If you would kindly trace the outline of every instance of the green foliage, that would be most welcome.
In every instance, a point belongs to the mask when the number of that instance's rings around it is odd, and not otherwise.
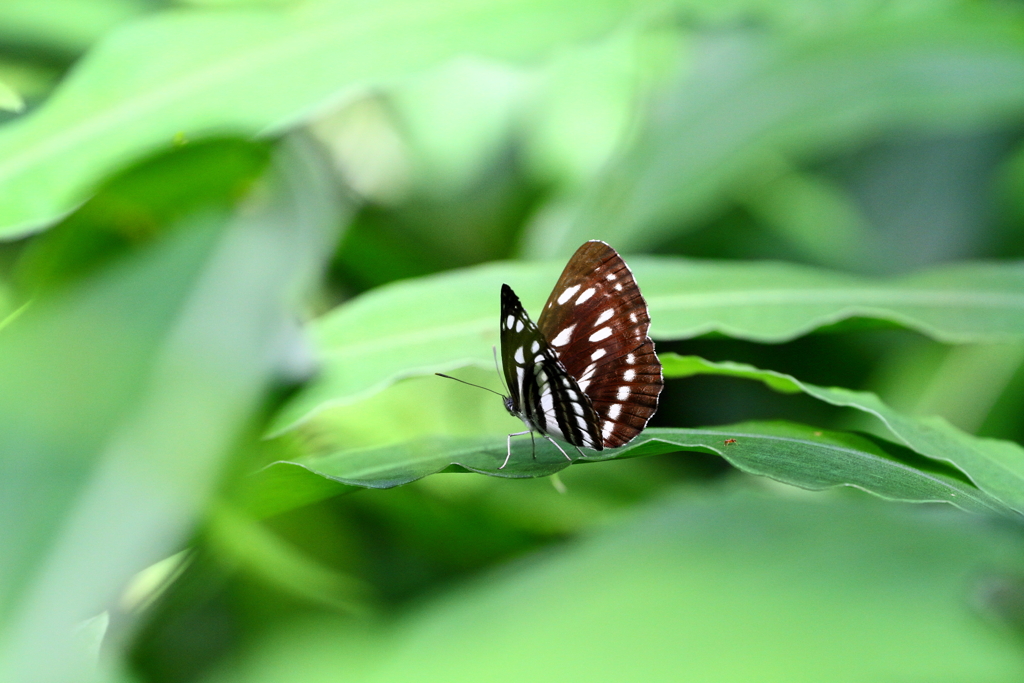
[[[651,336],[657,340],[683,339],[713,332],[755,341],[784,341],[843,320],[858,317],[902,324],[948,342],[1009,341],[1024,336],[1024,268],[1019,264],[949,266],[890,282],[875,282],[783,264],[720,264],[638,256],[630,264],[642,286],[652,314]],[[385,286],[323,316],[314,330],[319,346],[327,352],[321,375],[280,414],[274,431],[284,430],[326,406],[351,401],[403,377],[450,369],[472,362],[487,368],[492,365],[490,347],[498,342],[492,294],[504,283],[513,283],[529,311],[542,305],[563,264],[555,262],[540,264],[500,264]]]
[[[381,85],[465,52],[499,58],[525,59],[552,49],[560,41],[585,39],[609,30],[627,9],[623,0],[608,0],[583,6],[573,2],[513,3],[503,11],[489,11],[482,0],[444,3],[410,0],[356,7],[348,3],[320,2],[302,10],[269,8],[158,15],[115,31],[99,44],[33,117],[17,122],[0,134],[0,235],[17,236],[52,221],[83,198],[99,178],[131,160],[170,143],[177,136],[196,138],[216,133],[255,134],[284,129],[315,107],[369,85]]]
[[[24,102],[22,98],[14,89],[0,81],[0,110],[19,112],[24,109]]]
[[[1024,230],[1024,14],[1008,3],[637,0],[386,0],[15,0],[0,4],[0,623],[0,681],[147,683],[418,680],[1015,681],[1024,673]],[[498,287],[507,282],[536,314],[573,248],[598,237],[623,252],[647,300],[667,384],[647,430],[622,448],[564,456],[546,440],[515,436],[506,468],[507,435],[523,428],[494,395],[433,375],[442,371],[497,391]]]
[[[403,616],[389,628],[365,629],[327,618],[291,626],[254,654],[241,673],[222,680],[267,683],[281,681],[392,681],[415,677],[469,682],[487,678],[500,681],[549,680],[578,676],[585,680],[679,681],[680,671],[697,680],[863,681],[875,678],[957,678],[961,680],[1011,680],[1024,670],[1017,647],[999,633],[983,630],[962,604],[966,592],[981,603],[989,585],[1021,572],[1019,536],[963,516],[906,514],[902,509],[879,509],[859,501],[788,501],[712,487],[710,496],[675,495],[582,542],[487,576]],[[457,664],[451,661],[457,643],[460,653]]]
[[[755,191],[785,175],[775,158],[812,157],[823,148],[851,145],[889,129],[948,130],[994,122],[1020,120],[1024,96],[1013,84],[1024,78],[1024,36],[1018,23],[1008,23],[1003,11],[972,11],[933,16],[886,17],[813,32],[799,32],[766,42],[755,37],[725,47],[730,64],[725,70],[719,61],[695,66],[695,73],[668,96],[663,111],[615,172],[593,187],[575,221],[557,244],[537,250],[569,252],[589,234],[632,248],[654,244],[693,222],[741,186]],[[729,136],[714,135],[727,125]]]

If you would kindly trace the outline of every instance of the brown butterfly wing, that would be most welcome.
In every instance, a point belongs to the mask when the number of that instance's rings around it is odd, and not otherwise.
[[[655,412],[663,383],[661,366],[648,333],[650,321],[646,303],[628,267],[614,249],[602,241],[589,241],[581,246],[567,264],[538,319],[538,327],[566,369],[590,399],[597,414],[604,447],[611,448],[626,444],[642,431]]]

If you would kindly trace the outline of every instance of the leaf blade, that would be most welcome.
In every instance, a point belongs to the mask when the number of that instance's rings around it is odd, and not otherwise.
[[[595,463],[610,460],[662,454],[683,450],[715,453],[743,471],[813,491],[847,486],[857,488],[887,500],[907,502],[944,502],[971,512],[1006,514],[1006,507],[968,482],[952,467],[921,466],[912,455],[857,435],[823,431],[809,426],[786,423],[745,423],[705,429],[650,428],[626,446],[576,459],[573,464]],[[459,437],[427,436],[397,444],[349,449],[273,463],[249,479],[241,497],[245,505],[256,514],[267,515],[344,492],[350,487],[387,488],[402,485],[444,471],[465,471],[506,478],[549,476],[571,466],[558,451],[544,440],[536,440],[536,460],[531,459],[532,448],[528,439],[513,440],[511,460],[505,469],[498,469],[506,456],[505,439],[500,436]],[[332,480],[343,487],[324,486],[322,479]],[[283,487],[289,487],[288,499],[280,494]]]
[[[713,332],[758,342],[782,342],[837,322],[859,316],[900,324],[947,343],[993,342],[1024,339],[1024,264],[965,264],[938,268],[897,279],[863,279],[813,268],[777,263],[702,262],[675,258],[637,257],[628,260],[652,312],[651,336],[657,341],[689,338]],[[502,283],[510,283],[529,310],[538,311],[563,263],[498,263],[387,285],[348,302],[316,321],[314,334],[324,360],[322,374],[277,415],[270,430],[274,435],[292,428],[327,407],[349,403],[373,393],[404,377],[446,371],[469,364],[492,368],[491,347],[497,344],[498,292]]]
[[[627,0],[606,0],[583,7],[571,2],[532,3],[521,0],[493,5],[485,0],[432,3],[425,0],[395,0],[364,5],[322,1],[300,11],[260,9],[158,14],[132,23],[100,42],[45,104],[24,119],[0,129],[0,237],[11,238],[42,227],[85,199],[102,176],[153,150],[171,145],[176,136],[196,137],[213,134],[256,135],[282,131],[309,117],[312,112],[370,85],[381,85],[459,54],[469,53],[516,60],[535,57],[563,41],[589,38],[609,30],[634,9]]]
[[[894,440],[929,458],[951,464],[966,475],[978,488],[1015,511],[1024,513],[1024,448],[1013,442],[978,437],[964,433],[937,416],[918,418],[903,415],[886,405],[874,394],[835,387],[819,387],[778,372],[762,370],[740,363],[715,363],[694,357],[681,357],[674,354],[663,354],[666,377],[683,377],[695,374],[718,374],[762,381],[772,388],[781,388],[788,393],[799,391],[832,405],[851,408],[873,416],[890,433]]]
[[[679,81],[638,142],[582,199],[574,217],[554,240],[536,234],[534,255],[569,254],[579,241],[596,237],[635,248],[648,248],[692,226],[727,203],[749,178],[763,176],[779,154],[792,159],[819,155],[893,131],[917,130],[927,134],[1012,124],[1024,108],[1024,95],[1012,84],[1024,78],[1024,31],[1019,21],[1007,21],[1002,13],[973,12],[882,19],[811,33],[800,32],[764,39],[726,41],[717,49],[729,52],[734,64],[723,70],[721,56],[698,60],[698,70]]]

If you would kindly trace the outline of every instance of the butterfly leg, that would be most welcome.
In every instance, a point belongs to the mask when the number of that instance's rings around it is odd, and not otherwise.
[[[535,444],[535,440],[533,431],[530,431],[531,438],[532,460],[536,460]]]
[[[571,462],[573,462],[571,458],[551,437],[545,434],[544,436],[567,458]]]
[[[524,432],[513,433],[508,435],[507,440],[507,455],[505,460],[502,465],[498,468],[499,470],[504,468],[507,464],[510,458],[511,452],[511,437],[513,436],[524,435],[528,433],[532,435],[532,431],[522,431]]]
[[[586,455],[581,451],[579,447],[574,444],[572,444],[575,449],[579,454],[582,457],[586,457]]]

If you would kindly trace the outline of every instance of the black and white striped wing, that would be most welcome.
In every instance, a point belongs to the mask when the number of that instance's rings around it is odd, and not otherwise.
[[[566,441],[576,446],[603,450],[598,417],[589,398],[559,360],[555,352],[529,317],[517,296],[508,285],[503,285],[501,293],[501,352],[504,375],[511,395],[512,412],[524,419],[530,426],[541,432]]]

